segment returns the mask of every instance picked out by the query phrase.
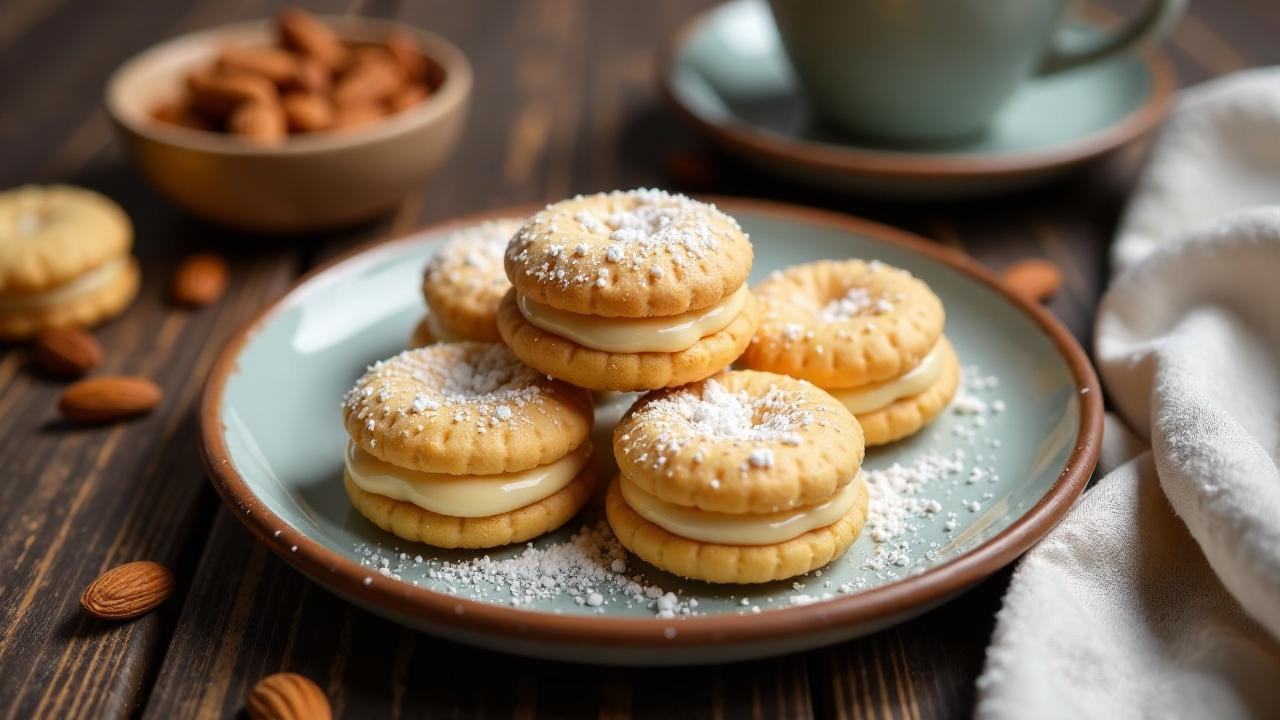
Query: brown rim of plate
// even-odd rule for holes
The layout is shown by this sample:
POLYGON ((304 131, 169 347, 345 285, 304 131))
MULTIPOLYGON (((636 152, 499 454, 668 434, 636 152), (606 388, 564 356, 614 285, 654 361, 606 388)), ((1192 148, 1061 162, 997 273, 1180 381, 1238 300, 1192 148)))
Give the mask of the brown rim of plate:
POLYGON ((508 636, 547 643, 613 646, 671 647, 747 643, 860 623, 944 599, 999 570, 1025 552, 1063 517, 1084 488, 1098 460, 1102 431, 1103 403, 1099 381, 1088 359, 1074 338, 1048 311, 1007 291, 992 272, 963 254, 901 230, 834 212, 760 200, 710 196, 701 198, 732 211, 746 211, 847 231, 878 242, 911 249, 989 287, 1027 315, 1054 343, 1080 388, 1081 416, 1074 447, 1057 481, 1034 506, 1001 532, 976 547, 924 572, 872 589, 821 602, 747 615, 690 616, 671 620, 564 615, 512 608, 448 595, 381 576, 309 538, 270 511, 234 467, 222 434, 221 402, 227 378, 236 370, 239 352, 267 319, 288 305, 301 286, 367 252, 378 252, 411 241, 424 232, 438 233, 490 219, 530 213, 538 208, 533 205, 482 212, 416 230, 409 234, 364 245, 303 275, 283 296, 261 310, 233 336, 215 361, 203 392, 200 411, 203 458, 213 484, 235 515, 261 542, 294 567, 345 594, 357 597, 391 612, 409 615, 477 634, 508 636), (664 630, 679 628, 673 636, 664 630))
MULTIPOLYGON (((1097 132, 1043 151, 1020 154, 959 156, 944 154, 898 153, 823 143, 797 142, 788 136, 732 120, 719 124, 705 119, 681 102, 671 82, 676 54, 690 34, 725 6, 721 5, 699 13, 680 26, 665 47, 658 69, 658 82, 661 93, 683 118, 714 142, 746 155, 761 155, 775 161, 826 172, 835 171, 854 175, 941 179, 986 176, 1013 176, 1075 165, 1100 156, 1145 134, 1163 118, 1171 103, 1176 82, 1171 62, 1164 53, 1153 47, 1137 53, 1152 76, 1152 89, 1147 101, 1139 108, 1116 123, 1097 132)), ((1089 8, 1082 8, 1081 14, 1094 19, 1111 15, 1089 8)))

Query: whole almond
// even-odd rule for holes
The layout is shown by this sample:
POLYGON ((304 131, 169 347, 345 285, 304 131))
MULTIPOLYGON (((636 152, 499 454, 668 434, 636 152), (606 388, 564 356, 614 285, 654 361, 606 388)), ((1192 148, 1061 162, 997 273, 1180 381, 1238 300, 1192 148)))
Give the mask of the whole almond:
POLYGON ((96 618, 111 620, 125 620, 139 616, 159 606, 171 593, 174 587, 174 578, 165 566, 149 561, 135 561, 118 566, 104 573, 85 588, 80 599, 81 607, 96 618))
POLYGON ((429 92, 425 85, 417 84, 406 84, 390 96, 386 103, 389 111, 393 113, 405 110, 419 103, 427 97, 429 92))
POLYGON ((230 113, 227 123, 227 128, 231 133, 257 145, 266 146, 275 146, 283 143, 287 135, 287 125, 284 111, 279 103, 272 101, 253 101, 242 104, 230 113))
POLYGON ((73 328, 51 328, 43 331, 35 337, 31 350, 31 359, 34 365, 46 373, 61 377, 79 377, 100 365, 103 359, 103 352, 100 344, 93 336, 79 329, 73 328))
POLYGON ((378 59, 371 57, 354 65, 339 78, 334 87, 333 96, 335 103, 340 106, 368 102, 379 102, 389 97, 399 89, 404 82, 404 73, 395 62, 389 59, 378 59))
POLYGON ((213 125, 192 110, 189 104, 184 100, 159 105, 152 113, 152 117, 155 121, 160 123, 193 129, 208 131, 213 129, 213 125))
POLYGON ((357 129, 366 125, 376 122, 385 116, 385 111, 381 105, 375 102, 367 102, 342 105, 337 107, 332 126, 333 130, 347 131, 357 129))
POLYGON ((1035 301, 1044 301, 1056 293, 1062 285, 1063 275, 1058 265, 1046 259, 1033 258, 1016 262, 1007 267, 1002 274, 1003 281, 1010 290, 1028 299, 1035 301))
POLYGON ((324 96, 318 93, 294 92, 286 95, 282 100, 282 104, 289 129, 295 132, 312 132, 326 129, 331 126, 334 120, 334 109, 332 103, 324 96))
POLYGON ((133 376, 106 376, 78 381, 67 387, 61 395, 58 407, 64 418, 74 423, 96 423, 116 421, 146 414, 157 406, 163 398, 163 390, 149 379, 133 376))
POLYGON ((307 677, 295 673, 283 672, 266 676, 257 683, 251 692, 246 707, 250 720, 329 720, 333 717, 330 703, 321 688, 307 677))
POLYGON ((347 62, 347 49, 333 32, 333 31, 308 12, 295 8, 287 8, 277 15, 277 24, 284 46, 300 53, 314 58, 331 69, 341 67, 347 62))
POLYGON ((426 80, 427 74, 427 62, 417 43, 409 33, 403 30, 394 30, 388 36, 386 42, 386 48, 400 66, 406 78, 413 82, 420 83, 426 80))
POLYGON ((309 93, 327 93, 331 90, 332 80, 331 73, 328 67, 313 58, 306 56, 299 56, 297 73, 288 86, 309 93))
POLYGON ((175 269, 171 279, 170 294, 172 301, 178 304, 196 307, 206 306, 217 302, 225 292, 229 281, 230 271, 225 260, 213 253, 198 253, 185 258, 175 269))
POLYGON ((279 85, 291 83, 298 74, 301 64, 298 56, 284 49, 265 47, 233 47, 222 50, 217 62, 220 69, 258 74, 279 85))
POLYGON ((200 112, 215 118, 225 118, 242 104, 253 101, 266 102, 275 102, 278 93, 273 83, 261 75, 237 71, 211 72, 195 72, 188 77, 188 85, 192 107, 200 112))

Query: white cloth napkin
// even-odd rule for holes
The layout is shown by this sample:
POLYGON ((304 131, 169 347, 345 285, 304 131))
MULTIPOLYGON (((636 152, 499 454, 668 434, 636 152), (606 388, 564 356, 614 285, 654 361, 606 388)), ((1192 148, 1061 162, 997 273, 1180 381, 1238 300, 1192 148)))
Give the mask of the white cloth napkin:
POLYGON ((1114 412, 1105 426, 1102 477, 1058 526, 1020 561, 1007 592, 978 688, 979 718, 1280 718, 1280 357, 1280 67, 1242 72, 1184 92, 1159 138, 1120 228, 1113 250, 1114 281, 1099 306, 1095 340, 1097 363, 1114 412))

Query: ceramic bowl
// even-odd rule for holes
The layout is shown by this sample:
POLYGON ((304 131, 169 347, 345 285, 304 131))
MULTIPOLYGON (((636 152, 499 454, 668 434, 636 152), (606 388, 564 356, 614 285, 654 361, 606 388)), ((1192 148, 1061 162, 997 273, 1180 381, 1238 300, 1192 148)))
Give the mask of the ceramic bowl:
POLYGON ((323 21, 347 42, 375 42, 397 28, 417 39, 423 53, 443 70, 444 84, 424 102, 367 127, 347 132, 294 136, 278 147, 256 147, 231 136, 158 124, 150 116, 155 107, 179 94, 188 71, 208 66, 224 45, 271 45, 275 34, 269 19, 240 23, 192 33, 163 42, 130 59, 113 73, 107 84, 105 104, 134 160, 151 183, 170 200, 194 215, 239 229, 275 233, 297 233, 343 226, 376 216, 394 207, 408 192, 421 186, 445 161, 460 137, 472 88, 472 68, 460 50, 443 38, 414 27, 389 21, 351 17, 325 17, 323 21))

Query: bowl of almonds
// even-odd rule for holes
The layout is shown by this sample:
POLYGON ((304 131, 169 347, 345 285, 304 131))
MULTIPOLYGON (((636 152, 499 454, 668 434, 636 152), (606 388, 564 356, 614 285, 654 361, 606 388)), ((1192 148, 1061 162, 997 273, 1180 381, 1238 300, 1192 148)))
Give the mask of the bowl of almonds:
POLYGON ((357 17, 318 17, 290 8, 273 19, 240 23, 180 36, 143 51, 116 70, 107 83, 105 105, 142 173, 170 200, 193 214, 234 228, 267 233, 298 233, 350 225, 388 211, 425 182, 447 159, 462 131, 472 87, 471 66, 457 47, 431 32, 396 22, 357 17))

